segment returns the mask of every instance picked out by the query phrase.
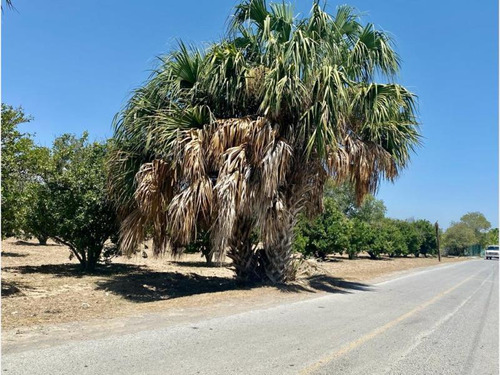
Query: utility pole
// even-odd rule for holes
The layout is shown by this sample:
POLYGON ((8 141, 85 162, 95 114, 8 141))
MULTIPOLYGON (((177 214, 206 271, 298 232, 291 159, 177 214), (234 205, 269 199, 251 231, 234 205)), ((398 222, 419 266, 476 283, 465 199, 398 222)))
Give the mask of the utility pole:
POLYGON ((439 225, 437 221, 436 221, 435 225, 436 235, 436 241, 437 249, 438 259, 440 263, 441 261, 440 247, 439 234, 439 225))

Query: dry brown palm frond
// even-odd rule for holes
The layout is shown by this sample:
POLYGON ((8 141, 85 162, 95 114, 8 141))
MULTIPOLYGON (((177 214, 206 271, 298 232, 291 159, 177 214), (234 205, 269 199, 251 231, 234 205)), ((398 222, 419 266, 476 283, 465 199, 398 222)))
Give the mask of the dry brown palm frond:
POLYGON ((214 225, 212 232, 212 246, 217 252, 216 256, 221 257, 234 231, 234 227, 238 214, 248 212, 251 208, 249 197, 248 183, 250 176, 250 167, 247 162, 245 145, 241 145, 227 150, 223 156, 224 160, 217 183, 214 188, 218 210, 214 225))
POLYGON ((291 146, 281 139, 274 144, 270 146, 261 161, 259 167, 261 175, 260 184, 261 190, 265 198, 271 198, 275 196, 280 185, 285 183, 285 179, 289 169, 289 164, 292 157, 292 150, 291 146))
POLYGON ((136 182, 137 186, 134 195, 138 208, 148 219, 152 220, 160 213, 165 212, 167 206, 172 196, 173 192, 172 186, 170 178, 171 174, 171 170, 168 164, 161 160, 154 160, 153 162, 143 164, 136 175, 136 182))
POLYGON ((200 129, 196 129, 189 132, 190 133, 185 142, 182 153, 182 158, 177 159, 182 165, 181 169, 183 174, 183 177, 189 181, 194 181, 198 179, 206 177, 205 145, 204 146, 205 138, 204 130, 200 129))
POLYGON ((392 155, 381 146, 372 142, 365 142, 356 138, 346 137, 344 144, 338 147, 334 152, 330 152, 329 158, 327 162, 328 173, 339 183, 346 181, 354 182, 357 203, 360 204, 367 194, 376 192, 380 179, 386 178, 392 181, 398 174, 397 164, 392 155))
POLYGON ((197 223, 201 220, 206 221, 211 215, 213 196, 213 185, 209 178, 200 178, 186 187, 172 199, 168 207, 169 227, 169 232, 174 243, 178 245, 185 245, 192 241, 196 236, 197 230, 197 223))
POLYGON ((210 154, 210 159, 214 161, 217 165, 219 160, 226 151, 231 148, 246 142, 246 138, 249 130, 252 125, 252 118, 244 117, 246 118, 234 118, 216 121, 216 127, 211 138, 209 150, 210 154))
POLYGON ((255 165, 259 164, 264 157, 266 152, 268 152, 269 148, 275 143, 277 135, 277 130, 272 127, 270 122, 266 119, 261 116, 254 121, 254 125, 249 131, 246 138, 246 141, 249 145, 251 152, 251 163, 255 165))
POLYGON ((265 247, 269 247, 278 240, 279 233, 284 221, 286 221, 289 214, 283 197, 277 197, 272 200, 271 204, 266 207, 262 207, 261 212, 259 212, 258 221, 261 237, 265 247))
POLYGON ((139 245, 144 239, 145 235, 145 226, 147 221, 146 217, 142 214, 140 210, 136 209, 129 213, 127 217, 122 221, 120 228, 120 248, 126 255, 130 255, 134 253, 139 245))
POLYGON ((300 194, 296 194, 297 198, 294 205, 294 213, 297 214, 303 210, 308 217, 312 217, 320 213, 323 209, 323 194, 324 186, 328 176, 324 168, 320 163, 314 162, 310 162, 305 167, 303 173, 305 174, 303 178, 305 182, 302 186, 300 194))
POLYGON ((141 223, 142 227, 149 223, 153 225, 154 232, 153 239, 154 246, 153 250, 156 255, 160 253, 165 252, 168 246, 168 236, 166 231, 167 223, 166 208, 173 194, 173 190, 171 178, 172 171, 169 165, 162 160, 155 160, 151 162, 143 164, 135 177, 137 186, 134 195, 137 209, 129 215, 130 223, 125 220, 122 232, 122 248, 128 253, 134 250, 144 236, 137 233, 128 233, 131 231, 126 229, 128 224, 135 222, 141 223), (128 237, 128 241, 123 241, 128 237))
MULTIPOLYGON (((221 158, 228 149, 244 144, 251 144, 252 151, 257 153, 257 158, 263 154, 263 151, 268 144, 274 140, 274 131, 267 119, 261 117, 254 119, 247 117, 242 118, 234 118, 216 121, 215 128, 212 134, 209 147, 209 158, 219 169, 223 160, 221 158)), ((251 162, 257 162, 253 158, 251 162)))

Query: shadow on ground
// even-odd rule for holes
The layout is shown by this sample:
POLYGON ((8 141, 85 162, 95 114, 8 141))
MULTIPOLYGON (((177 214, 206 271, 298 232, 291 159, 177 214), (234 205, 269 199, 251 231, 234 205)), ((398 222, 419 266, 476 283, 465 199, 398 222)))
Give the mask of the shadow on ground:
POLYGON ((315 259, 319 262, 342 262, 346 261, 350 262, 360 260, 384 261, 392 261, 396 258, 393 257, 381 256, 377 258, 371 258, 369 255, 361 254, 357 257, 353 259, 349 259, 345 257, 340 256, 330 255, 327 258, 323 259, 315 259))
POLYGON ((314 293, 318 292, 339 293, 349 293, 354 290, 361 291, 370 291, 369 285, 360 283, 346 281, 342 279, 326 276, 316 276, 304 279, 297 283, 273 285, 262 283, 240 284, 233 277, 201 276, 193 273, 189 274, 184 274, 173 272, 153 272, 149 271, 126 275, 118 275, 99 283, 97 289, 109 291, 120 295, 129 300, 136 302, 149 302, 170 299, 192 295, 227 291, 232 290, 246 290, 266 286, 274 287, 285 293, 296 293, 303 292, 314 293))
MULTIPOLYGON (((332 293, 349 293, 353 291, 370 291, 369 285, 345 280, 326 275, 312 276, 293 283, 273 285, 262 283, 240 284, 234 277, 204 276, 193 273, 188 273, 153 271, 144 266, 115 263, 108 265, 100 265, 96 271, 91 275, 83 273, 78 264, 70 264, 6 267, 3 271, 26 274, 51 274, 57 277, 100 277, 96 282, 96 290, 103 290, 121 296, 126 299, 137 303, 150 302, 200 294, 220 292, 232 290, 246 290, 266 286, 273 287, 285 293, 298 293, 302 292, 311 293, 323 292, 332 293)), ((10 296, 20 292, 16 285, 6 285, 6 293, 10 296)), ((4 287, 2 283, 2 292, 4 292, 4 287)))
POLYGON ((2 280, 1 285, 1 292, 2 298, 14 296, 22 296, 24 295, 23 290, 32 289, 22 283, 18 282, 2 280))
POLYGON ((219 263, 214 261, 213 263, 209 264, 205 261, 171 261, 171 263, 177 265, 175 266, 184 267, 193 267, 208 268, 229 267, 231 266, 231 263, 225 262, 219 263))
POLYGON ((123 274, 132 274, 143 271, 147 271, 146 267, 142 266, 116 263, 107 265, 99 265, 93 273, 85 273, 79 264, 71 263, 64 263, 62 264, 51 264, 31 266, 30 265, 22 266, 3 267, 1 271, 8 272, 26 274, 50 274, 56 277, 76 277, 78 278, 92 276, 111 276, 123 274))
POLYGON ((173 272, 144 271, 125 275, 118 275, 98 283, 97 290, 105 290, 120 295, 129 300, 136 302, 149 302, 170 299, 199 294, 219 292, 238 289, 248 289, 252 287, 241 287, 234 278, 213 276, 203 276, 192 273, 188 274, 184 274, 173 272))
POLYGON ((1 253, 1 257, 25 257, 29 255, 25 253, 24 253, 6 252, 2 251, 1 253))
POLYGON ((63 246, 59 244, 43 244, 32 242, 22 240, 18 240, 12 244, 22 246, 30 246, 39 247, 58 246, 63 246))

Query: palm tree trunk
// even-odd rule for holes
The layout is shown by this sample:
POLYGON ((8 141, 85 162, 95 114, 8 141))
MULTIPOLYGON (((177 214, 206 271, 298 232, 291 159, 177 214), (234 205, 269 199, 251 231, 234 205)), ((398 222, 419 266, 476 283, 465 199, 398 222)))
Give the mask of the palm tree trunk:
POLYGON ((210 247, 202 247, 202 253, 206 260, 206 262, 208 266, 212 266, 213 262, 213 252, 212 252, 210 247))
POLYGON ((296 269, 294 264, 292 255, 293 253, 292 247, 294 231, 293 231, 295 220, 290 214, 290 217, 282 221, 274 242, 266 246, 261 254, 261 262, 265 271, 265 274, 270 281, 274 283, 279 283, 293 281, 296 276, 296 269))
POLYGON ((251 237, 253 225, 253 223, 249 218, 244 218, 238 220, 233 238, 229 244, 228 258, 232 259, 238 281, 243 282, 254 281, 257 276, 257 264, 258 266, 257 258, 251 237))

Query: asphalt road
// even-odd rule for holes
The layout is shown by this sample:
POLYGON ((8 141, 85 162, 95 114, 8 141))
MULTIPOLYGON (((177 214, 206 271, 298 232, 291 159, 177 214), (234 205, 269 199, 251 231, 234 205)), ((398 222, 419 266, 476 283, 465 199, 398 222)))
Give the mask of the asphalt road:
POLYGON ((2 374, 259 374, 480 374, 496 375, 499 371, 499 316, 498 261, 475 260, 421 270, 372 285, 346 285, 346 292, 328 295, 313 299, 165 328, 144 330, 130 334, 110 335, 105 338, 80 341, 62 342, 48 348, 31 348, 25 351, 4 354, 2 358, 2 374))

